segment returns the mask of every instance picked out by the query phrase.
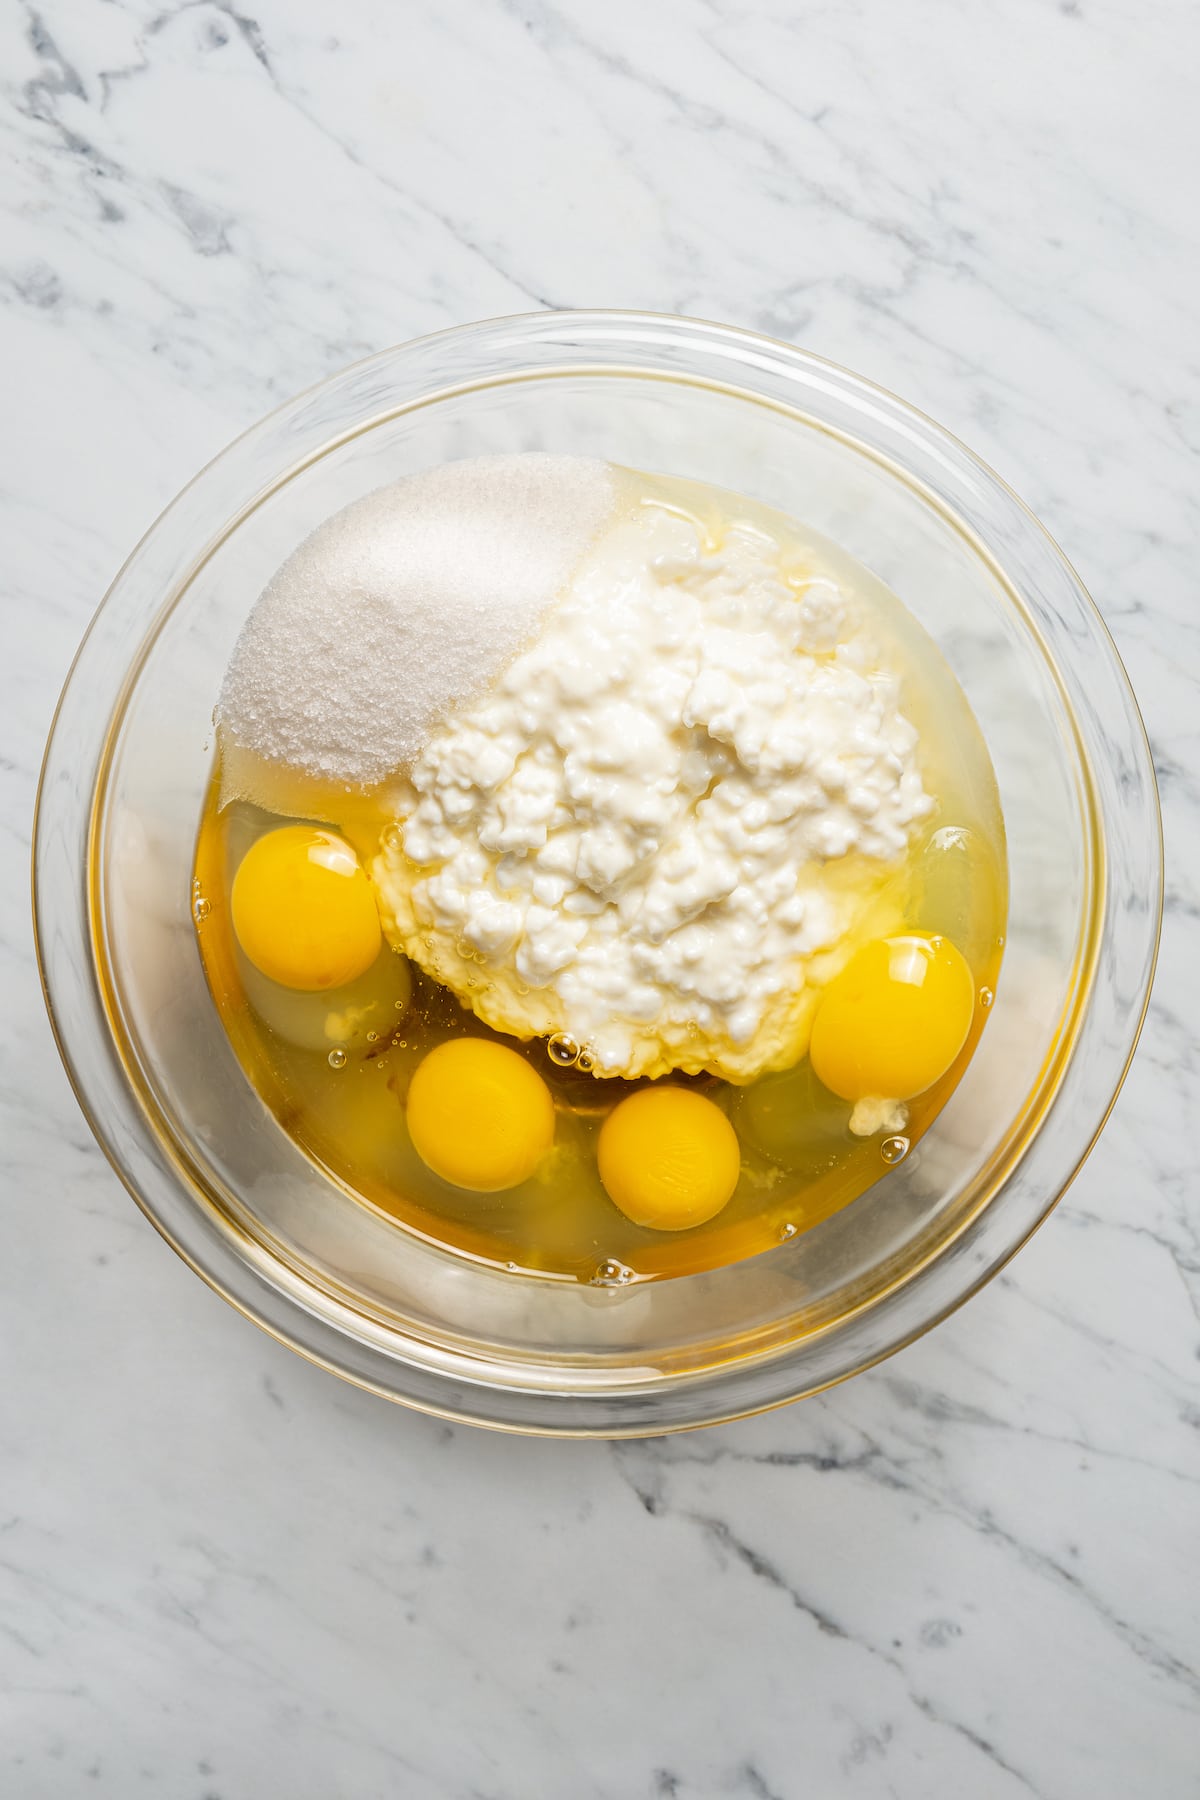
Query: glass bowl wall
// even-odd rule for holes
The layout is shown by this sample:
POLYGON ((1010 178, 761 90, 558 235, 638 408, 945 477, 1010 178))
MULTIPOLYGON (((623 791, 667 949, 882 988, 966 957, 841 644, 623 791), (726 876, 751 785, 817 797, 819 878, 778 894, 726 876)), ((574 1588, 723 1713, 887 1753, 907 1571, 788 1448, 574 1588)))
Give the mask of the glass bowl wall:
POLYGON ((449 1415, 513 1429, 606 1434, 657 1432, 733 1416, 810 1392, 873 1362, 941 1318, 999 1267, 1052 1207, 1100 1130, 1130 1057, 1151 981, 1161 901, 1161 844, 1152 769, 1136 705, 1108 635, 1079 582, 1039 525, 1000 481, 929 420, 861 379, 792 348, 717 325, 640 315, 547 313, 462 328, 392 350, 342 372, 257 425, 206 468, 157 522, 113 584, 68 679, 46 756, 35 845, 36 919, 46 992, 61 1050, 93 1129, 140 1204, 184 1257, 234 1304, 304 1354, 385 1395, 449 1415), (309 1163, 258 1101, 233 1056, 204 983, 190 913, 190 864, 212 753, 212 709, 236 636, 263 583, 317 521, 382 482, 451 457, 532 449, 588 454, 744 491, 817 527, 887 581, 940 644, 973 706, 993 755, 1008 831, 1011 889, 1006 959, 988 1030, 952 1100, 908 1160, 842 1213, 771 1252, 705 1275, 618 1289, 549 1282, 472 1265, 424 1243, 343 1192, 309 1163))

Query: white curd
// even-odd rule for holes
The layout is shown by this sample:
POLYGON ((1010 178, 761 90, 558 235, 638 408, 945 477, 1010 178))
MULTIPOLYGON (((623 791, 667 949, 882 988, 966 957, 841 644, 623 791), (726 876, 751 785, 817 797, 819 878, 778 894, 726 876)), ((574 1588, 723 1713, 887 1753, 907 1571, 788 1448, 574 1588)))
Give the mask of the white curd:
POLYGON ((396 821, 372 867, 388 937, 496 1029, 521 1037, 565 1033, 587 1047, 597 1074, 631 1076, 709 1070, 740 1083, 803 1056, 818 991, 863 939, 899 925, 885 892, 917 823, 933 809, 918 768, 917 733, 901 712, 898 676, 885 666, 865 612, 829 573, 799 566, 795 552, 757 525, 732 523, 721 534, 645 494, 601 532, 536 635, 482 694, 457 707, 430 730, 396 792, 396 821))

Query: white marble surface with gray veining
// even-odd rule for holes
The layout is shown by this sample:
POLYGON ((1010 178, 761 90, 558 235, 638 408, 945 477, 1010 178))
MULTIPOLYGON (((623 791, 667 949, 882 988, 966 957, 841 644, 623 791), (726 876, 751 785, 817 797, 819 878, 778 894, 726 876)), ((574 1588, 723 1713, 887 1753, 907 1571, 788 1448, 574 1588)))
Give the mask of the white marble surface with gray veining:
POLYGON ((0 1152, 5 1188, 0 1241, 0 1793, 8 1800, 367 1800, 883 1800, 1186 1800, 1200 1792, 1200 1324, 1200 1230, 1194 1150, 1200 974, 1197 534, 1200 16, 1191 0, 842 0, 339 0, 6 0, 0 11, 0 528, 4 550, 0 1152), (1097 1154, 1040 1235, 986 1292, 923 1342, 828 1396, 728 1429, 622 1446, 526 1442, 441 1426, 344 1387, 261 1336, 188 1273, 139 1215, 91 1141, 62 1075, 41 1010, 27 914, 29 816, 41 747, 76 640, 126 550, 192 471, 275 402, 362 353, 449 323, 532 307, 611 304, 692 313, 766 329, 862 370, 934 414, 990 459, 1045 519, 1096 595, 1131 670, 1157 751, 1168 837, 1168 912, 1157 996, 1139 1059, 1097 1154))

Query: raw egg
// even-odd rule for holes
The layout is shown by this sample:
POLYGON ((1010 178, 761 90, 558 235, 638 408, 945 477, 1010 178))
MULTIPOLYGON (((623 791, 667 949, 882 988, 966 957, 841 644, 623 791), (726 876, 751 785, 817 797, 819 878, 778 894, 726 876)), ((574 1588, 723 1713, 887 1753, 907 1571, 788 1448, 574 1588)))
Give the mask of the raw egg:
POLYGON ((741 1137, 777 1164, 812 1177, 831 1169, 852 1141, 849 1132, 850 1107, 818 1080, 807 1056, 800 1064, 781 1072, 771 1073, 739 1091, 732 1113, 741 1137))
POLYGON ((952 1066, 967 1039, 976 1000, 971 972, 960 951, 944 937, 912 934, 877 940, 860 949, 824 991, 815 1014, 810 1045, 811 1064, 820 1081, 841 1098, 855 1101, 874 1096, 904 1101, 926 1090, 952 1066))
POLYGON ((282 1040, 297 1049, 328 1052, 339 1049, 360 1051, 389 1039, 406 1014, 412 995, 411 968, 406 958, 385 947, 364 974, 343 985, 314 992, 284 987, 260 974, 245 957, 239 971, 247 1000, 261 1021, 282 1040))
POLYGON ((994 956, 1004 927, 1006 896, 994 849, 982 834, 959 824, 937 828, 919 853, 912 871, 911 924, 923 935, 941 935, 958 948, 977 977, 994 956))
POLYGON ((740 1151, 736 1134, 726 1115, 712 1101, 691 1090, 675 1086, 644 1088, 620 1102, 603 1124, 598 1143, 599 1171, 604 1187, 618 1208, 635 1224, 658 1230, 681 1230, 704 1223, 716 1215, 732 1197, 740 1172, 740 1151))
POLYGON ((382 936, 374 892, 353 848, 341 836, 312 825, 290 825, 268 832, 253 844, 238 867, 231 890, 231 915, 237 939, 247 958, 262 974, 288 988, 311 991, 342 987, 367 971, 380 951, 382 936))
POLYGON ((535 1070, 514 1051, 484 1038, 462 1038, 441 1043, 424 1058, 413 1076, 409 1092, 407 1117, 410 1137, 419 1156, 436 1175, 458 1187, 487 1193, 513 1187, 529 1177, 554 1140, 554 1107, 549 1088, 535 1070))

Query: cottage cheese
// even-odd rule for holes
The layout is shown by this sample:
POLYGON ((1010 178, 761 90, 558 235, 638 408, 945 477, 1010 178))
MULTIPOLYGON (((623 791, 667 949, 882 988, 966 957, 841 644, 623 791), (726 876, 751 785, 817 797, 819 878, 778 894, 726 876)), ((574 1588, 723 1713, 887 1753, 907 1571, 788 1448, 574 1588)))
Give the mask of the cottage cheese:
POLYGON ((899 710, 899 691, 848 596, 830 579, 794 569, 783 545, 755 526, 732 525, 715 545, 694 520, 645 499, 599 538, 537 636, 482 697, 457 710, 432 732, 410 770, 373 871, 389 938, 498 1030, 524 1037, 565 1033, 587 1046, 597 1074, 632 1076, 707 1069, 740 1083, 803 1055, 818 991, 864 937, 896 926, 883 893, 915 823, 932 809, 917 766, 917 734, 899 710))

